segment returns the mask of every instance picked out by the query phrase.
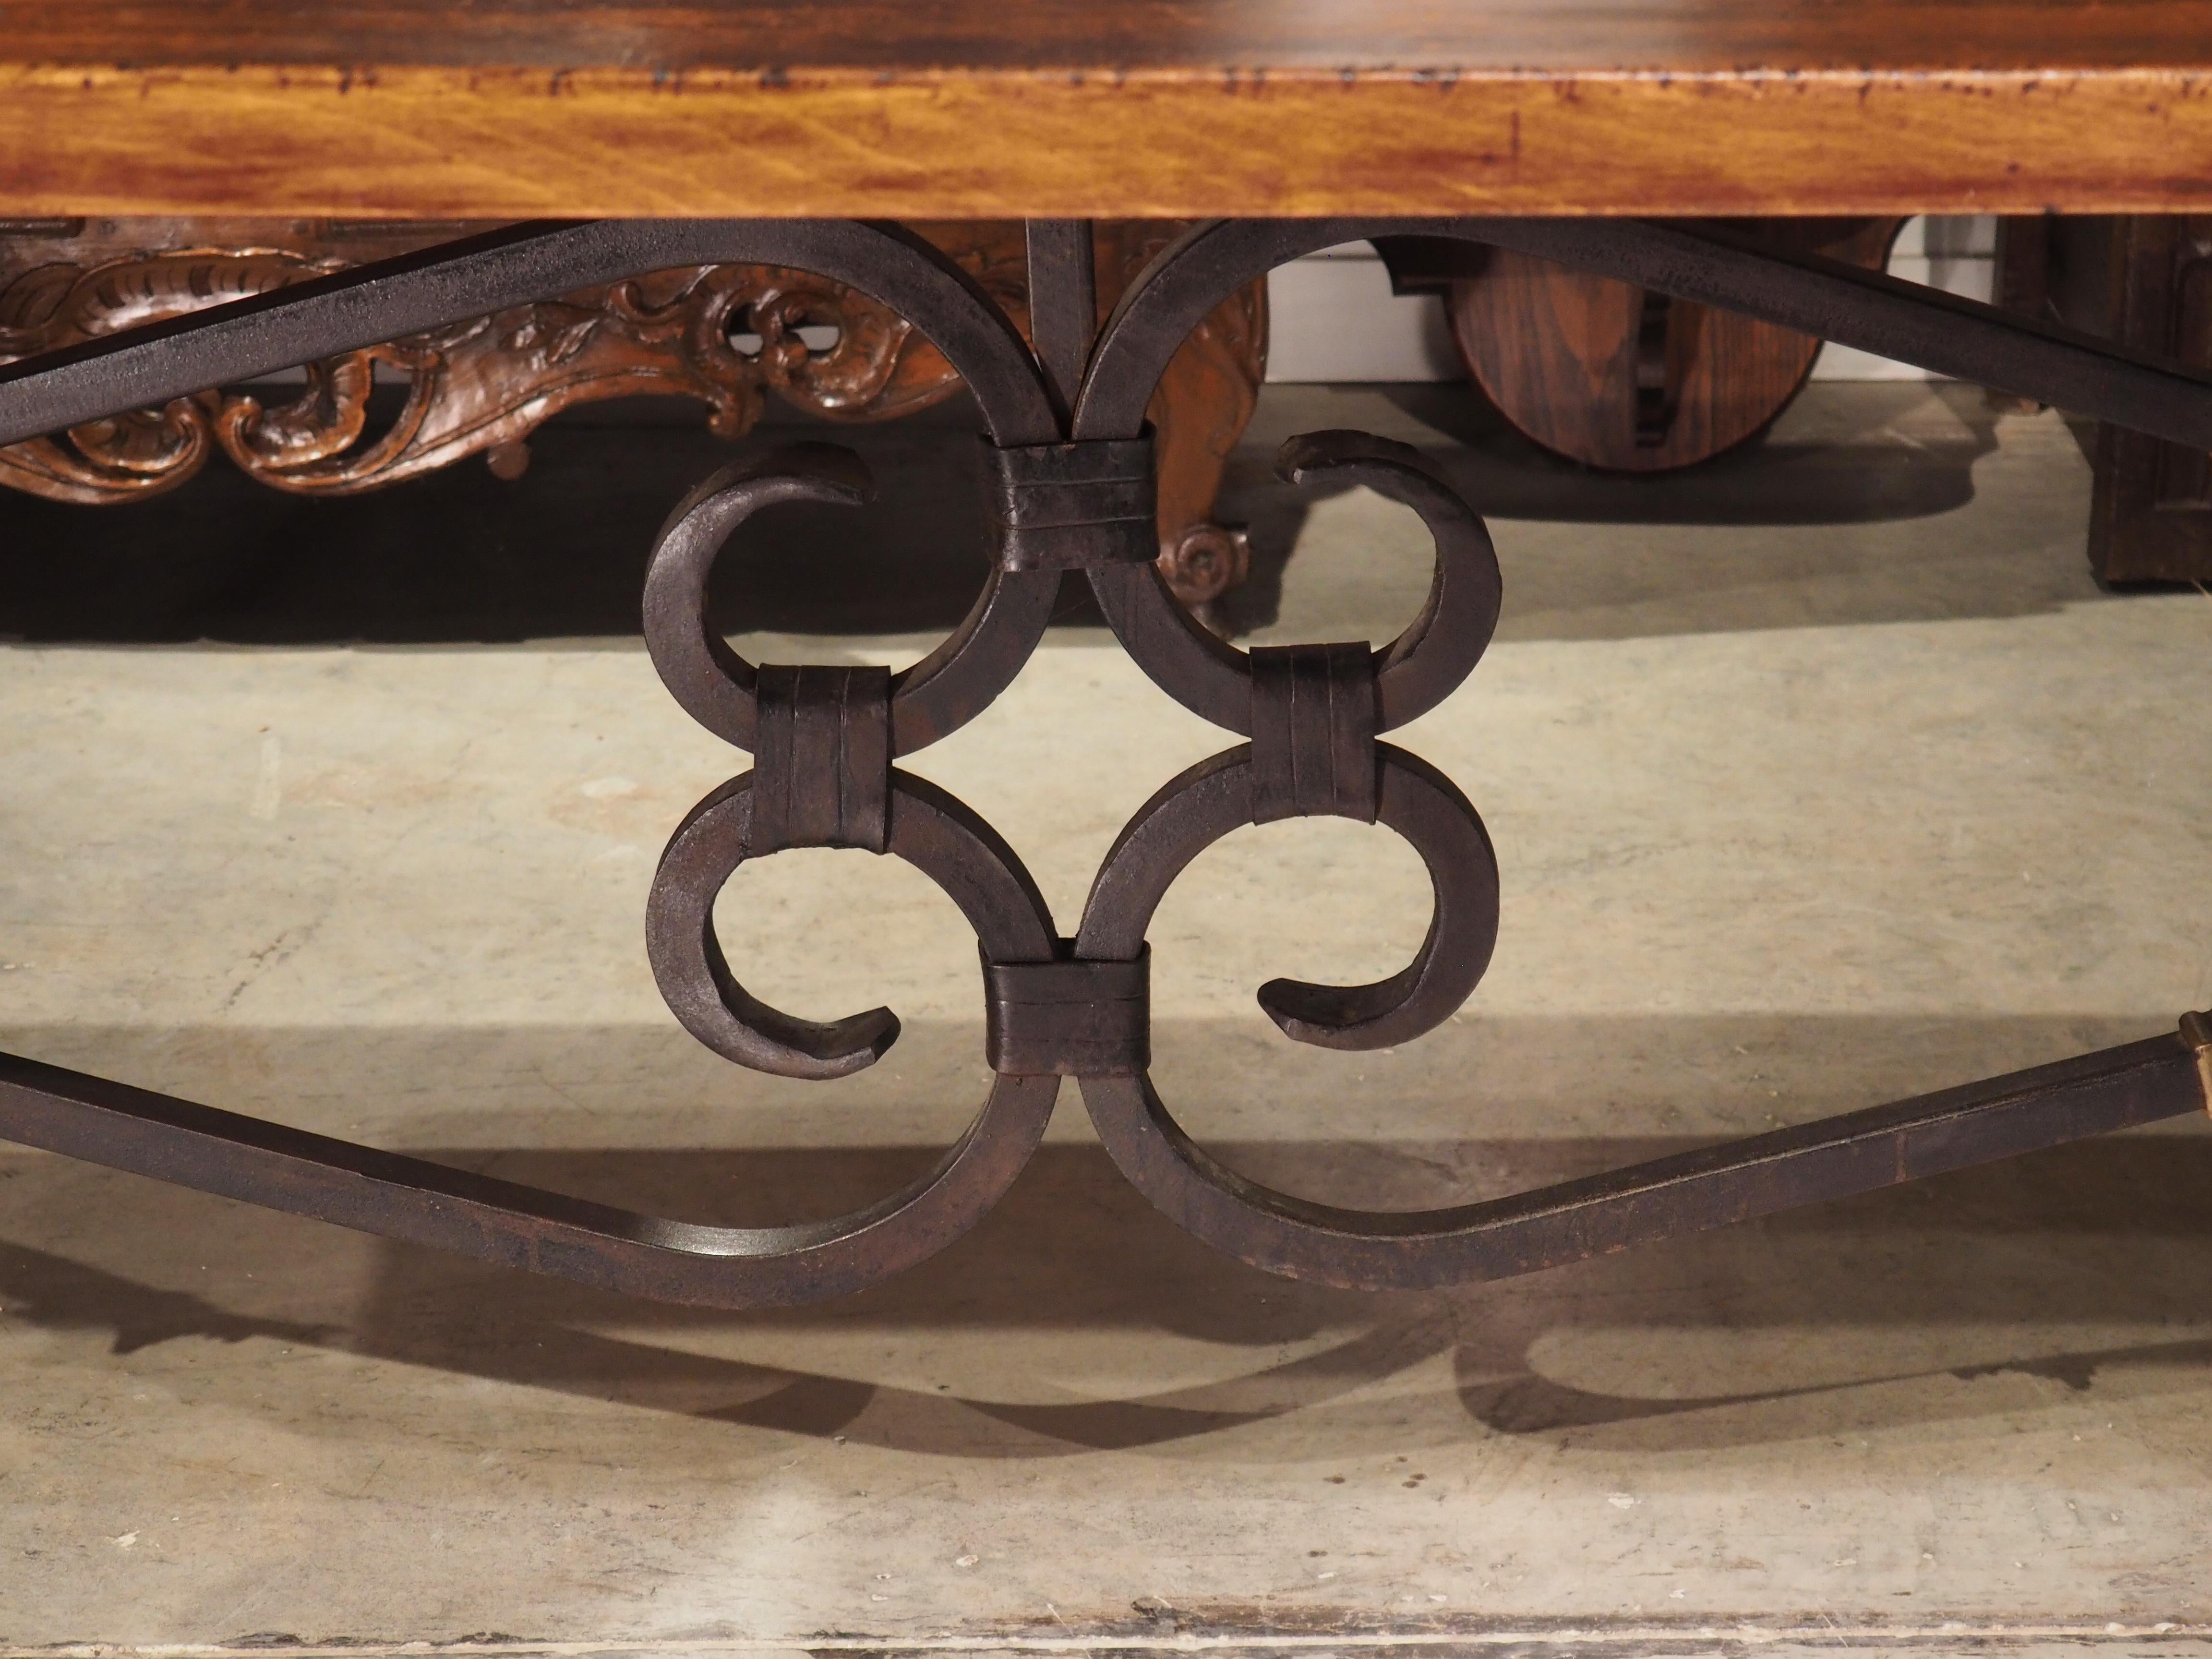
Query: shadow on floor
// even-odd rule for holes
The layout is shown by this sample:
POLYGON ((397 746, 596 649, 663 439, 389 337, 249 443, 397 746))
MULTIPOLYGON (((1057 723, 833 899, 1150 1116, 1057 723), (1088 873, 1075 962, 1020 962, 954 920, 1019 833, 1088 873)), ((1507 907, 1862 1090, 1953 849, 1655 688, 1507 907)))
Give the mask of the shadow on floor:
POLYGON ((878 501, 855 510, 795 505, 768 508, 752 522, 740 555, 720 561, 714 591, 723 625, 795 632, 890 634, 951 629, 978 593, 988 567, 980 444, 963 404, 884 426, 766 425, 738 447, 650 405, 634 424, 560 419, 533 437, 530 471, 507 483, 475 461, 365 495, 322 499, 283 495, 218 461, 172 495, 125 506, 84 508, 0 492, 0 635, 38 641, 175 642, 204 639, 241 644, 505 642, 545 637, 636 636, 647 553, 667 513, 688 490, 733 458, 802 438, 837 441, 863 454, 875 477, 878 501))
POLYGON ((1331 401, 1384 405, 1411 424, 1402 435, 1432 453, 1459 489, 1488 517, 1528 521, 1636 526, 1798 526, 1908 521, 1954 511, 1974 499, 1973 464, 1998 447, 1997 419, 1980 390, 1961 385, 1823 383, 1805 392, 1809 419, 1790 416, 1747 442, 1692 466, 1654 476, 1599 471, 1554 454, 1522 436, 1481 398, 1455 385, 1274 388, 1276 405, 1264 406, 1248 434, 1258 458, 1278 435, 1281 413, 1319 419, 1331 401), (1893 424, 1935 405, 1948 412, 1938 441, 1899 441, 1893 424))
MULTIPOLYGON (((532 439, 532 467, 519 483, 501 483, 473 461, 366 496, 313 500, 274 493, 218 461, 174 494, 125 506, 90 509, 0 491, 0 636, 44 642, 409 643, 501 642, 551 637, 635 637, 646 550, 669 507, 739 449, 711 437, 687 409, 605 405, 555 420, 532 439)), ((1925 520, 1972 499, 1972 464, 1996 447, 1996 422, 1974 392, 1954 389, 1948 439, 1911 445, 1881 438, 1881 423, 1926 389, 1820 386, 1817 441, 1781 434, 1685 471, 1652 479, 1597 474, 1547 454, 1513 434, 1461 387, 1270 387, 1225 484, 1220 516, 1252 528, 1255 577, 1224 614, 1232 632, 1267 623, 1310 504, 1269 471, 1274 446, 1291 431, 1346 422, 1404 426, 1486 515, 1500 520, 1657 526, 1844 525, 1925 520)), ((860 451, 876 474, 879 500, 860 509, 772 508, 716 574, 717 611, 726 628, 791 633, 903 634, 950 630, 967 611, 988 568, 975 417, 963 399, 886 426, 799 421, 760 428, 741 447, 748 452, 799 437, 827 438, 860 451)), ((1620 565, 1602 543, 1587 566, 1541 571, 1545 611, 1618 597, 1620 565)), ((1658 584, 1693 607, 1715 573, 1682 561, 1658 584)), ((1063 596, 1063 621, 1097 623, 1086 594, 1073 581, 1063 596)), ((1859 607, 1878 617, 1895 605, 1872 568, 1859 607)), ((1799 574, 1785 547, 1769 578, 1799 574)), ((1509 618, 1529 597, 1509 580, 1509 618)), ((1921 555, 1899 548, 1900 568, 1921 555)))
MULTIPOLYGON (((1451 1388, 1467 1419, 1495 1431, 1654 1450, 1769 1444, 1838 1432, 2040 1412, 2084 1391, 2107 1403, 2203 1386, 2212 1290, 2212 1136, 2182 1130, 2098 1140, 1496 1284, 1433 1293, 1360 1294, 1278 1280, 1213 1252, 1157 1215, 1092 1143, 1052 1141, 975 1231, 917 1269, 852 1297, 801 1309, 733 1313, 651 1304, 396 1243, 363 1244, 342 1231, 54 1158, 8 1168, 0 1297, 12 1322, 102 1335, 116 1356, 184 1339, 304 1346, 696 1418, 968 1458, 1027 1458, 1176 1442, 1292 1413, 1320 1421, 1310 1456, 1367 1445, 1404 1451, 1403 1391, 1451 1388), (1080 1384, 1099 1343, 1162 1348, 1146 1374, 1208 1378, 1125 1395, 1080 1384)), ((924 1146, 428 1146, 421 1155, 664 1215, 736 1224, 840 1212, 893 1188, 936 1156, 924 1146)), ((1217 1146, 1233 1167, 1288 1188, 1371 1203, 1468 1200, 1686 1149, 1704 1138, 1671 1134, 1352 1142, 1292 1139, 1217 1146)), ((1871 1092, 1881 1068, 1948 1053, 1934 1079, 1951 1081, 1984 1048, 2032 1060, 2070 1042, 2064 1021, 1912 1022, 1842 1021, 1819 1036, 1795 1021, 1800 1066, 1824 1085, 1871 1092)), ((1649 1076, 1656 1045, 1759 1054, 1760 1022, 1709 1021, 1631 1034, 1634 1076, 1649 1076)), ((1577 1042, 1577 1021, 1503 1036, 1499 1059, 1577 1042)), ((210 1389, 262 1387, 210 1362, 196 1372, 210 1389)), ((329 1040, 297 1057, 331 1075, 329 1040)), ((291 1065, 265 1054, 280 1090, 291 1065)), ((1844 1104, 1820 1097, 1793 1116, 1844 1104)), ((1524 1101, 1511 1121, 1542 1121, 1524 1101)))
POLYGON ((1999 451, 1999 422, 1978 389, 1953 385, 1827 383, 1812 387, 1775 428, 1754 441, 1680 471, 1642 477, 1593 471, 1539 449, 1455 386, 1273 387, 1226 477, 1221 514, 1249 525, 1254 556, 1250 580, 1218 607, 1217 621, 1234 635, 1275 625, 1292 561, 1358 556, 1307 534, 1313 509, 1341 489, 1289 489, 1270 472, 1273 447, 1296 429, 1348 424, 1415 444, 1492 526, 1506 581, 1501 640, 1624 638, 1687 633, 2039 614, 2099 597, 2086 562, 2089 469, 2055 415, 2014 430, 2032 459, 2014 459, 1995 498, 1978 503, 1975 468, 1999 451))
MULTIPOLYGON (((402 1245, 386 1244, 366 1306, 340 1318, 290 1318, 225 1308, 253 1261, 277 1273, 272 1253, 313 1252, 313 1224, 278 1217, 198 1246, 222 1289, 204 1295, 159 1287, 26 1245, 0 1244, 0 1293, 12 1318, 57 1329, 111 1332, 117 1356, 185 1338, 325 1346, 383 1360, 710 1419, 939 1455, 1016 1459, 1173 1443, 1290 1413, 1340 1414, 1357 1441, 1363 1391, 1447 1354, 1465 1413, 1491 1430, 1657 1450, 1742 1445, 2026 1409, 2097 1388, 2126 1396, 2201 1386, 2212 1338, 2066 1345, 2068 1328, 2201 1321, 2212 1287, 2211 1146, 2124 1139, 2075 1147, 1511 1282, 1443 1294, 1360 1295, 1276 1281, 1206 1249, 1151 1212, 1094 1146, 1048 1146, 1003 1206, 969 1237, 900 1279, 823 1308, 740 1314, 653 1306, 402 1245), (1008 1346, 1003 1376, 940 1389, 805 1365, 807 1333, 967 1333, 992 1350, 992 1333, 1038 1328, 1173 1333, 1265 1360, 1243 1374, 1131 1397, 1038 1402, 1033 1348, 1008 1346), (1694 1365, 1677 1343, 1626 1370, 1609 1352, 1598 1380, 1555 1374, 1544 1340, 1585 1322, 1629 1350, 1671 1328, 1704 1333, 1694 1365)), ((680 1193, 744 1171, 817 1199, 883 1188, 898 1153, 574 1151, 503 1156, 501 1165, 553 1185, 618 1186, 641 1201, 681 1211, 680 1193)), ((1582 1148, 1614 1161, 1664 1154, 1692 1144, 1670 1139, 1582 1148)), ((1297 1156, 1325 1168, 1338 1149, 1308 1145, 1297 1156)), ((153 1210, 219 1202, 178 1194, 153 1210)))

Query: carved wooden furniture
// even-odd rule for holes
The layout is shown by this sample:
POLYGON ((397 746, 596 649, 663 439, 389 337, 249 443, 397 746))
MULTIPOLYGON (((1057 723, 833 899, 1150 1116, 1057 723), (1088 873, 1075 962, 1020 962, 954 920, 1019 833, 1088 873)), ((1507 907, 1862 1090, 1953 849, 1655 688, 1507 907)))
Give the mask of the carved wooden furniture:
MULTIPOLYGON (((1999 222, 1999 300, 2011 308, 2066 323, 2146 352, 2212 369, 2212 216, 2201 215, 2011 216, 1999 222)), ((2212 581, 2212 460, 2203 448, 2179 445, 2101 422, 2090 449, 2094 478, 2087 550, 2093 571, 2108 582, 2212 581)))
MULTIPOLYGON (((646 274, 310 364, 302 392, 272 407, 265 392, 210 392, 0 449, 0 484, 72 503, 114 504, 178 488, 219 452, 256 480, 290 493, 339 495, 381 488, 481 453, 501 477, 518 477, 528 463, 527 434, 549 417, 583 403, 653 392, 698 399, 714 433, 735 440, 753 428, 769 396, 834 422, 887 420, 943 402, 959 385, 945 358, 908 322, 852 288, 796 270, 726 264, 646 274), (397 418, 373 430, 368 397, 380 369, 407 386, 397 418)), ((0 361, 48 351, 492 228, 489 225, 326 221, 76 219, 0 224, 0 361)), ((1267 318, 1263 283, 1225 301, 1192 335, 1164 378, 1150 413, 1158 440, 1162 572, 1184 603, 1202 606, 1242 579, 1250 556, 1243 532, 1210 520, 1223 467, 1250 416, 1264 368, 1267 318)), ((976 277, 1025 331, 1029 325, 1023 232, 1017 222, 917 225, 976 277)), ((1122 221, 1101 228, 1098 292, 1115 295, 1182 226, 1122 221)))
MULTIPOLYGON (((1365 485, 1418 514, 1435 546, 1429 601, 1397 639, 1237 649, 1196 625, 1158 573, 1159 461, 1146 419, 1189 334, 1285 260, 1353 239, 1429 238, 1537 261, 2007 389, 2201 452, 2212 447, 2212 375, 1726 227, 1626 216, 1884 215, 2044 206, 2142 212, 2194 205, 2212 167, 2212 33, 2196 0, 2090 8, 1965 0, 1606 4, 1598 0, 1323 0, 1306 5, 782 0, 710 8, 520 0, 310 8, 260 0, 151 15, 126 0, 82 0, 15 26, 0 45, 0 212, 510 218, 557 213, 0 367, 0 444, 111 420, 291 364, 329 362, 494 317, 563 340, 573 301, 659 271, 769 266, 861 289, 929 338, 969 387, 988 444, 994 575, 952 637, 908 670, 747 662, 714 627, 705 598, 714 558, 763 506, 857 504, 872 488, 856 456, 824 444, 744 456, 677 501, 649 556, 641 629, 665 690, 699 725, 751 759, 678 823, 648 890, 644 951, 673 1018, 719 1055, 783 1076, 829 1080, 872 1066, 900 1035, 891 1010, 799 1020, 749 994, 713 931, 714 896, 738 865, 792 848, 838 847, 902 857, 943 886, 979 939, 988 1091, 969 1127, 916 1182, 842 1218, 744 1230, 633 1213, 240 1115, 19 1057, 0 1057, 0 1136, 196 1188, 617 1290, 720 1307, 780 1306, 873 1284, 957 1238, 1018 1179, 1070 1076, 1115 1165, 1176 1223, 1265 1271, 1358 1288, 1434 1285, 1512 1274, 2203 1109, 2212 1103, 2212 1015, 2069 1060, 1509 1197, 1422 1212, 1369 1213, 1265 1188, 1194 1145, 1150 1079, 1149 921, 1169 888, 1210 844, 1244 825, 1321 814, 1387 825, 1416 848, 1431 879, 1434 920, 1411 964, 1370 985, 1269 981, 1257 999, 1289 1040, 1351 1050, 1399 1044, 1446 1020, 1487 971, 1498 923, 1499 863, 1475 808, 1449 778, 1381 736, 1434 708, 1479 667, 1501 612, 1501 571, 1480 517, 1413 450, 1354 432, 1291 439, 1279 465, 1293 485, 1365 485), (1144 804, 1114 842, 1068 934, 1006 841, 964 803, 894 763, 988 713, 1042 638, 1066 574, 1080 571, 1121 646, 1164 693, 1232 739, 1144 804), (1030 335, 975 270, 882 215, 1024 217, 1030 335), (1180 234, 1117 295, 1101 284, 1093 216, 1224 216, 1180 234)), ((675 296, 635 289, 641 314, 675 296)))
MULTIPOLYGON (((1446 314, 1473 382, 1511 424, 1543 447, 1595 466, 1628 471, 1667 471, 1707 459, 1762 432, 1802 390, 1822 343, 1814 337, 1500 250, 1455 275, 1449 286, 1446 314)), ((1874 270, 1884 268, 1902 218, 1755 221, 1743 228, 1778 247, 1814 252, 1874 270)))

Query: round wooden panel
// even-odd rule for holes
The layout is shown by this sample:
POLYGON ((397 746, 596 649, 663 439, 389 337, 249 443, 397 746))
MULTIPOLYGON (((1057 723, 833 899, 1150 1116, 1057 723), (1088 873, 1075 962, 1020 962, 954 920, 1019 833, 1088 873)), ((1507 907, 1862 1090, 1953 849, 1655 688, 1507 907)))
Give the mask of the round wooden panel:
MULTIPOLYGON (((1473 379, 1512 424, 1540 445, 1594 466, 1628 471, 1658 471, 1703 460, 1758 434, 1778 415, 1802 385, 1821 343, 1813 337, 1758 320, 1657 295, 1534 258, 1494 248, 1478 273, 1454 278, 1446 303, 1455 339, 1473 379)), ((1758 221, 1757 232, 1782 246, 1880 269, 1902 220, 1884 219, 1758 221)))

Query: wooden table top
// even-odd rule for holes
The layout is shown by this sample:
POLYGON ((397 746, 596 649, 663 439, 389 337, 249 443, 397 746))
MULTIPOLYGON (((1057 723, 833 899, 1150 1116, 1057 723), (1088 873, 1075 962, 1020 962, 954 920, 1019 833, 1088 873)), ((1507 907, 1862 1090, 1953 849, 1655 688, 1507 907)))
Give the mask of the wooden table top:
POLYGON ((1147 216, 1575 212, 1670 214, 2188 210, 2212 199, 2212 0, 0 0, 0 215, 253 213, 418 217, 633 215, 1147 216))

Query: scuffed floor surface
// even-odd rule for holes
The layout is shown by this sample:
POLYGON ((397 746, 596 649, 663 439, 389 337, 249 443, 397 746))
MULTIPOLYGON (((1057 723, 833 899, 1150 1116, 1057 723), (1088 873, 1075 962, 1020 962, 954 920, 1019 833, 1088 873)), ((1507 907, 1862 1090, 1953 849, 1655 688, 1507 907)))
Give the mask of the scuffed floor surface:
MULTIPOLYGON (((1280 1283, 1212 1254, 1149 1212, 1098 1152, 1070 1085, 1049 1141, 999 1212, 921 1271, 847 1302, 754 1316, 667 1310, 537 1280, 12 1148, 0 1160, 0 1646, 457 1643, 501 1652, 1200 1648, 1788 1654, 1882 1649, 2206 1653, 2212 1589, 2212 1127, 2199 1120, 1462 1293, 1365 1297, 1280 1283)), ((1994 418, 1965 392, 1818 387, 1759 453, 1656 485, 1583 478, 1490 440, 1455 448, 1449 400, 1273 387, 1231 492, 1263 556, 1231 620, 1256 641, 1382 636, 1418 605, 1426 554, 1411 515, 1363 493, 1301 502, 1265 475, 1269 443, 1304 427, 1367 424, 1435 449, 1492 519, 1508 588, 1500 639, 1465 690, 1400 739, 1450 773, 1486 817, 1504 873, 1504 922, 1490 977, 1452 1024, 1394 1054, 1293 1049, 1251 1002, 1277 974, 1358 981, 1401 964, 1426 925, 1420 866, 1386 831, 1322 822, 1243 831, 1185 875, 1154 925, 1160 1086, 1199 1135, 1250 1173, 1307 1193, 1398 1206, 1471 1197, 2152 1035, 2212 999, 2212 597, 2099 594, 2082 567, 2087 471, 2057 416, 1994 418)), ((695 1046, 657 1000, 640 940, 653 860, 687 807, 743 763, 674 708, 625 623, 510 644, 331 644, 289 612, 289 644, 111 644, 47 604, 0 659, 0 1045, 201 1100, 702 1221, 823 1214, 892 1187, 959 1131, 984 1089, 974 946, 949 903, 910 869, 854 854, 795 854, 740 872, 719 911, 730 956, 758 993, 817 1017, 890 1002, 907 1034, 877 1069, 834 1085, 753 1078, 695 1046)), ((974 804, 1023 852, 1066 927, 1117 825, 1176 769, 1231 741, 1179 711, 1079 619, 976 725, 908 763, 974 804)), ((589 496, 586 439, 554 430, 525 489, 589 496)), ((920 628, 777 646, 823 659, 911 659, 920 628)), ((477 558, 426 521, 410 557, 477 558)), ((620 591, 643 543, 610 530, 620 591)))

